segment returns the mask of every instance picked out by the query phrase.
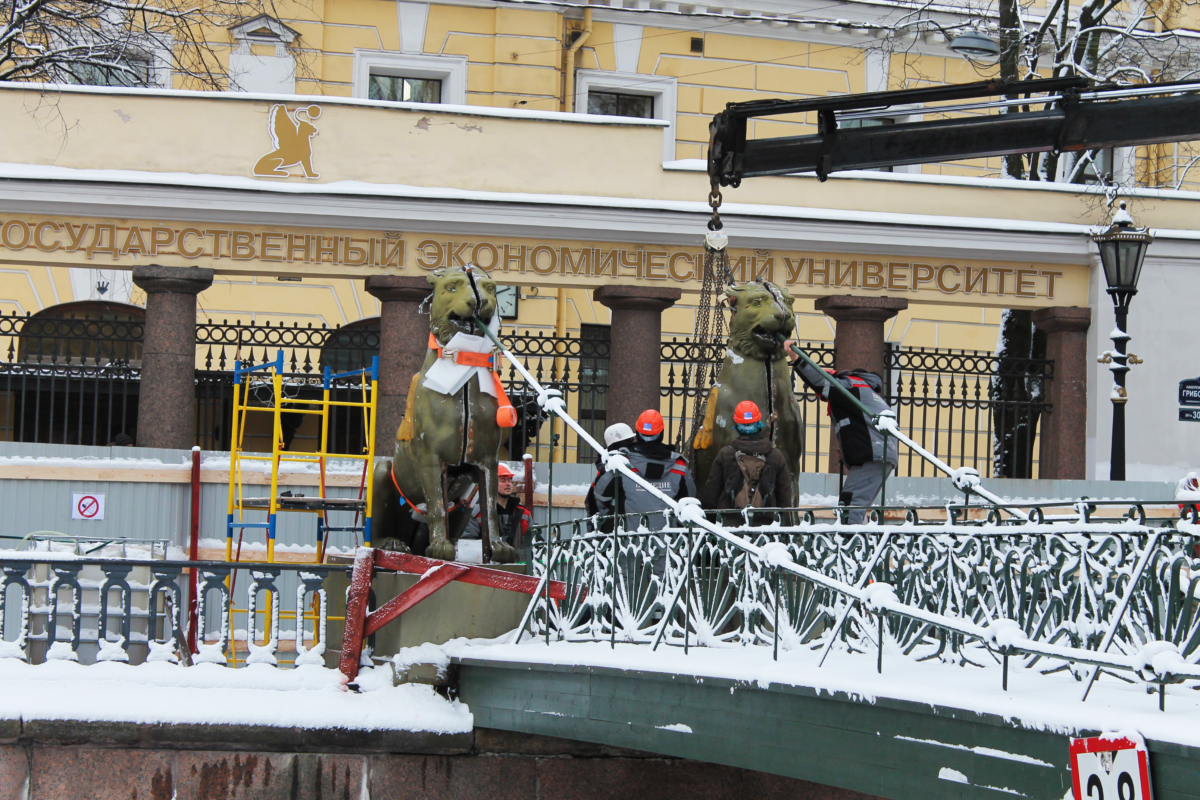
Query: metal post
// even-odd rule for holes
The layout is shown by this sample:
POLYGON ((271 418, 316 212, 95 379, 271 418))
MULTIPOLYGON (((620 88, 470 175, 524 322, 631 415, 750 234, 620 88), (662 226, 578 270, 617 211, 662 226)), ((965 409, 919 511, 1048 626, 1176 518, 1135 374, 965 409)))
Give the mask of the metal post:
POLYGON ((1112 339, 1115 351, 1111 356, 1112 365, 1110 369, 1112 373, 1114 386, 1111 398, 1113 409, 1110 463, 1110 481, 1126 481, 1125 431, 1126 377, 1129 370, 1128 364, 1127 347, 1129 337, 1126 332, 1128 309, 1128 298, 1125 302, 1115 307, 1116 325, 1112 339))
POLYGON ((623 523, 623 517, 620 513, 621 503, 622 477, 618 473, 614 478, 614 486, 613 553, 610 565, 611 584, 610 595, 610 648, 615 650, 615 633, 617 621, 617 562, 619 555, 619 546, 618 527, 623 523))
POLYGON ((779 577, 779 571, 777 567, 774 571, 775 596, 774 599, 774 620, 773 624, 774 634, 774 647, 773 660, 778 661, 779 629, 780 582, 779 577))

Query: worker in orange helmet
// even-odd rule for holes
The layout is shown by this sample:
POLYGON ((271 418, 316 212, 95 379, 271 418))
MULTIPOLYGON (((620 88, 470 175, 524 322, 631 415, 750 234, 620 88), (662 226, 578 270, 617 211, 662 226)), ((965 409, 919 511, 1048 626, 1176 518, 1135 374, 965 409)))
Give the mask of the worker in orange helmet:
POLYGON ((792 479, 785 454, 764 435, 764 423, 760 409, 754 402, 746 400, 736 404, 733 422, 738 438, 718 452, 708 479, 700 494, 702 505, 708 509, 774 508, 789 508, 792 503, 792 479))
MULTIPOLYGON (((528 509, 520 504, 514 492, 514 473, 506 464, 500 463, 497 472, 497 519, 499 527, 498 537, 513 547, 521 548, 531 523, 532 517, 528 509)), ((468 539, 481 539, 482 514, 478 500, 479 492, 473 489, 471 499, 471 516, 462 537, 468 539)))
MULTIPOLYGON (((649 408, 639 416, 634 426, 635 440, 626 447, 616 449, 629 459, 630 467, 663 494, 674 500, 696 496, 695 486, 686 459, 663 442, 665 426, 660 412, 649 408)), ((652 530, 662 529, 666 524, 666 514, 660 513, 668 508, 663 501, 641 485, 631 480, 622 480, 619 504, 615 502, 615 472, 604 472, 595 483, 595 498, 602 514, 647 514, 648 527, 652 530)), ((639 522, 633 519, 630 524, 635 528, 639 522)))

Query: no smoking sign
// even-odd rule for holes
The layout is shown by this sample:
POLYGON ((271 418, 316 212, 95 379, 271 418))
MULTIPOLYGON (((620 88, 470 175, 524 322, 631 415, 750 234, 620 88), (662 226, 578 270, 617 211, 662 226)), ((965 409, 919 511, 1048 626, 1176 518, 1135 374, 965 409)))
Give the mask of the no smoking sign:
POLYGON ((105 495, 90 493, 72 493, 72 520, 103 520, 105 512, 105 495))

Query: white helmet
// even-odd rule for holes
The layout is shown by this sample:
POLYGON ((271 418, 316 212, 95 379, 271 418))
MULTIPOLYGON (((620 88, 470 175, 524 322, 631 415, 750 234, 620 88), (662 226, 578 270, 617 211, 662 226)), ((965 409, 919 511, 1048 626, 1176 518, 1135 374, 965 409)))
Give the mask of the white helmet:
POLYGON ((604 435, 605 445, 609 447, 618 442, 635 437, 634 433, 630 426, 624 423, 615 423, 606 429, 604 435))

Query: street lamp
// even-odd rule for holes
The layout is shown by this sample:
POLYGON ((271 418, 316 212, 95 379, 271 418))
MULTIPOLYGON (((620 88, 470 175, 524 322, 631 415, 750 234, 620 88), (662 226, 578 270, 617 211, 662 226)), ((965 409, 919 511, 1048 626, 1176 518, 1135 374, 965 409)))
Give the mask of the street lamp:
POLYGON ((998 42, 981 31, 975 30, 969 30, 953 38, 949 46, 951 50, 972 60, 994 60, 999 56, 1001 49, 998 42))
POLYGON ((1135 365, 1143 362, 1134 354, 1125 354, 1130 337, 1126 330, 1130 299, 1137 293, 1137 284, 1148 247, 1153 238, 1146 228, 1135 228, 1132 216, 1126 211, 1126 204, 1123 200, 1108 229, 1091 237, 1098 247, 1108 288, 1114 303, 1116 325, 1111 335, 1115 350, 1108 350, 1099 357, 1100 363, 1108 364, 1113 376, 1113 386, 1110 396, 1113 406, 1113 413, 1110 470, 1110 481, 1125 481, 1125 405, 1127 401, 1126 376, 1131 364, 1135 365))

